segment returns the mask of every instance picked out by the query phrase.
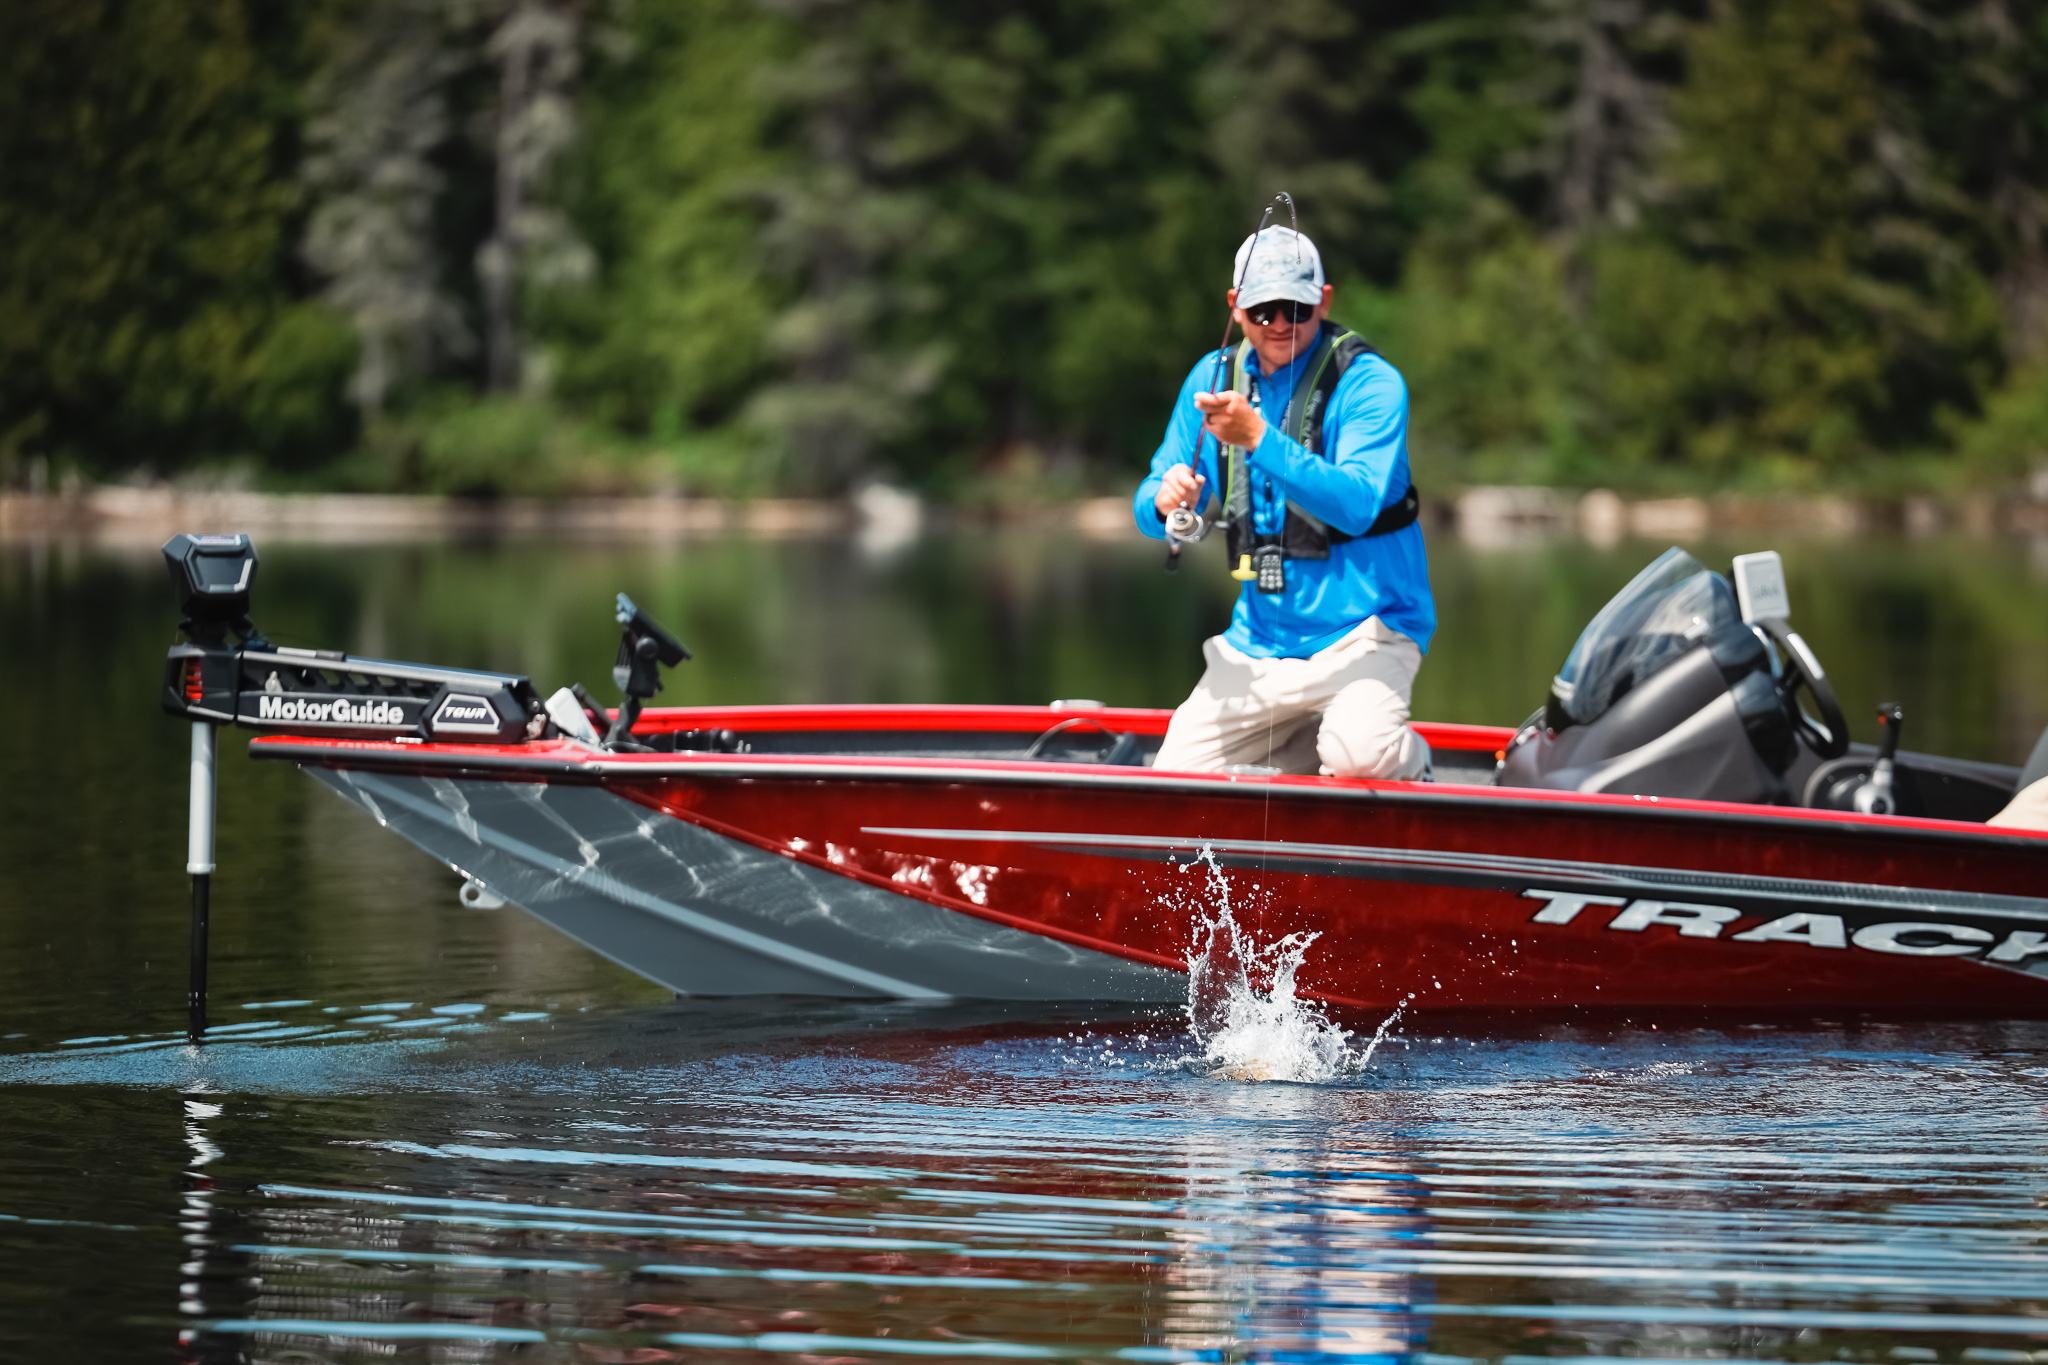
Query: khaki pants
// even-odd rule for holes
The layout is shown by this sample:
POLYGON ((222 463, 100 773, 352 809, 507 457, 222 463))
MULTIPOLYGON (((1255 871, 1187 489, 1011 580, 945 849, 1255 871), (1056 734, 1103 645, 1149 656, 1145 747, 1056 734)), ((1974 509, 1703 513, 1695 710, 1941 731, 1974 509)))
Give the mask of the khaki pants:
POLYGON ((1407 726, 1412 685, 1422 655, 1412 640, 1371 617, 1337 643, 1308 658, 1251 658, 1215 636, 1204 642, 1205 671, 1190 697, 1176 710, 1154 765, 1157 769, 1204 772, 1241 764, 1271 765, 1289 773, 1411 780, 1422 776, 1428 765, 1428 745, 1407 726))
POLYGON ((1985 822, 1994 827, 2036 831, 2048 831, 2048 778, 2033 782, 2019 791, 2006 807, 1985 822))

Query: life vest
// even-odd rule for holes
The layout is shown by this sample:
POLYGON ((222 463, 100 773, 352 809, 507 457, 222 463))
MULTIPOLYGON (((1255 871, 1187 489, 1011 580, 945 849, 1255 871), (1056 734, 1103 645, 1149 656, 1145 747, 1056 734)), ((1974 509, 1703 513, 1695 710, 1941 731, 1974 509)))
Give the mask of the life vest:
MULTIPOLYGON (((1222 517, 1230 565, 1235 569, 1249 556, 1276 546, 1284 559, 1328 560, 1332 544, 1389 534, 1413 524, 1419 516, 1419 496, 1412 484, 1358 536, 1336 530, 1288 499, 1282 529, 1277 535, 1252 530, 1250 481, 1243 447, 1226 447, 1222 517)), ((1316 456, 1323 450, 1322 418, 1331 395, 1347 369, 1359 356, 1379 353, 1359 335, 1324 321, 1288 405, 1275 427, 1316 456)), ((1252 344, 1244 340, 1231 359, 1231 385, 1238 392, 1250 396, 1252 344)))

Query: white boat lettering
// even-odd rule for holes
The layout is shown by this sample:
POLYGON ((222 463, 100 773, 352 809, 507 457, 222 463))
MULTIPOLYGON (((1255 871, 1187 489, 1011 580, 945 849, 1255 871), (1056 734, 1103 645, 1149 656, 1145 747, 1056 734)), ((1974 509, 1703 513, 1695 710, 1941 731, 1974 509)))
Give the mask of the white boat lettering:
POLYGON ((1973 945, 1992 942, 1996 936, 1987 931, 1967 926, 1917 922, 1875 924, 1858 930, 1851 938, 1855 946, 1887 953, 1921 956, 1956 956, 1974 954, 1980 949, 1973 945), (1923 938, 1947 936, 1948 941, 1913 943, 1903 941, 1907 935, 1923 938))
MULTIPOLYGON (((1731 942, 1800 944, 1814 948, 1842 950, 1852 946, 1886 954, 1927 957, 1960 957, 1984 953, 1984 960, 2011 965, 2048 957, 2048 932, 2012 930, 2000 941, 1996 933, 1969 925, 1924 921, 1884 922, 1850 931, 1841 915, 1795 911, 1726 937, 1731 942)), ((1545 902, 1532 917, 1533 924, 1571 925, 1587 907, 1610 907, 1614 912, 1605 927, 1615 931, 1642 932, 1656 925, 1674 928, 1680 937, 1717 938, 1745 913, 1732 907, 1650 899, 1637 899, 1532 887, 1521 892, 1522 898, 1545 902)))
POLYGON ((2031 931, 2012 931, 2000 945, 1987 954, 1987 960, 2005 963, 2019 962, 2035 956, 2048 955, 2048 935, 2031 931))
POLYGON ((1815 947, 1845 949, 1849 946, 1843 918, 1836 915, 1799 912, 1780 917, 1750 930, 1732 936, 1733 940, 1744 942, 1786 942, 1803 943, 1815 947))
POLYGON ((1741 912, 1728 907, 1656 900, 1637 900, 1632 902, 1609 922, 1608 929, 1640 932, 1656 924, 1673 926, 1682 936, 1714 938, 1729 923, 1739 918, 1741 912))
POLYGON ((382 700, 353 703, 344 698, 324 702, 278 695, 266 692, 258 697, 258 721, 291 723, 374 725, 401 725, 406 724, 401 706, 382 700))
POLYGON ((435 728, 474 733, 494 733, 499 729, 500 721, 497 711, 483 698, 459 694, 446 697, 435 712, 432 723, 435 728))
POLYGON ((1627 898, 1538 889, 1531 888, 1521 893, 1524 898, 1544 899, 1549 903, 1533 917, 1533 922, 1549 924, 1569 924, 1580 911, 1589 905, 1626 906, 1627 898))

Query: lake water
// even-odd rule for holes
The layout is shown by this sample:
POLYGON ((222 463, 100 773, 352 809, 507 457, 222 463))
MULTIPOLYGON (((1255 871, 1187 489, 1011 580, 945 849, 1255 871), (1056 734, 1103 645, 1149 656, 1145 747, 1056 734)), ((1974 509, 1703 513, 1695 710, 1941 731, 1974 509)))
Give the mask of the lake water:
MULTIPOLYGON (((184 730, 154 705, 174 615, 157 555, 59 545, 0 547, 0 619, 15 661, 15 716, 0 740, 0 1361, 435 1361, 1333 1360, 1439 1365, 1606 1359, 2048 1363, 2048 1025, 1650 1019, 1537 1025, 1429 1016, 1398 1022, 1364 1069, 1321 1085, 1236 1082, 1197 1065, 1177 1011, 676 1000, 510 911, 460 908, 454 877, 287 767, 249 763, 224 739, 210 1042, 185 1045, 184 730)), ((1169 706, 1189 687, 1232 587, 1214 562, 1163 575, 1154 546, 995 533, 880 547, 836 540, 265 548, 255 614, 276 641, 585 680, 608 697, 612 592, 625 589, 695 649, 663 701, 1043 701, 1060 695, 1169 706)), ((2023 543, 1928 540, 1784 544, 1796 619, 1830 669, 1861 739, 1876 701, 1905 703, 1908 746, 2016 763, 2048 721, 2048 556, 2023 543)), ((1431 546, 1443 627, 1416 689, 1422 718, 1513 723, 1531 711, 1584 619, 1663 546, 1473 548, 1447 538, 1431 546)), ((1693 547, 1719 566, 1748 544, 1693 547)))

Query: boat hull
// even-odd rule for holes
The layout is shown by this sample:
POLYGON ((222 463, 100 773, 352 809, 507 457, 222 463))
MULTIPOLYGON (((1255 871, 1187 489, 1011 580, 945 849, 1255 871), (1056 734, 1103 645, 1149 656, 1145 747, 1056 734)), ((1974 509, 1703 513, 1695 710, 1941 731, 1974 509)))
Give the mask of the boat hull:
POLYGON ((1227 906, 1255 943, 1314 934, 1296 983, 1303 994, 1341 1006, 1459 1010, 1674 1009, 1977 1016, 2048 1016, 2048 838, 1943 821, 1462 785, 1185 775, 1084 765, 780 754, 601 755, 559 744, 492 751, 266 739, 253 749, 296 761, 423 848, 583 943, 682 993, 1181 1001, 1197 927, 1227 906))
POLYGON ((310 774, 422 849, 593 950, 679 993, 691 995, 803 994, 862 998, 1179 1001, 1186 991, 1180 973, 956 913, 936 904, 844 878, 692 824, 662 817, 637 802, 598 785, 471 779, 314 767, 310 774))

